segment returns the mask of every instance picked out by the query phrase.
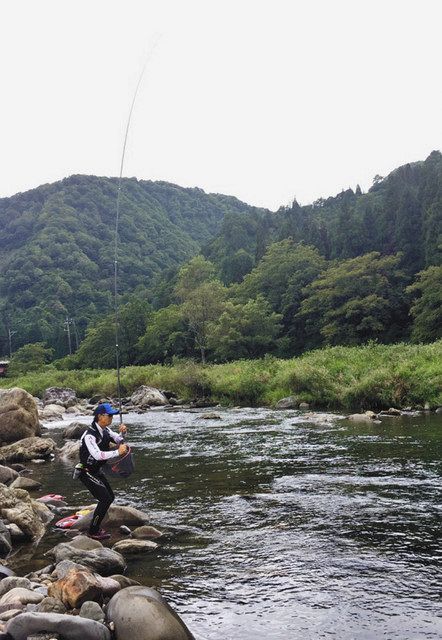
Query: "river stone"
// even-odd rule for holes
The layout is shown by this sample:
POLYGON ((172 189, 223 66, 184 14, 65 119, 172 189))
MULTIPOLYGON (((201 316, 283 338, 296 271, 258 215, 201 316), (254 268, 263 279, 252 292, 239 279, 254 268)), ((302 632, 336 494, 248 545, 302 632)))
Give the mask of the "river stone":
POLYGON ((310 409, 310 407, 309 403, 303 402, 302 401, 299 405, 299 409, 305 411, 310 409))
POLYGON ((26 589, 31 589, 31 582, 28 578, 15 576, 11 576, 5 578, 0 581, 0 597, 6 593, 14 588, 20 587, 26 589))
POLYGON ((75 391, 70 388, 55 387, 51 387, 45 390, 42 400, 44 405, 49 405, 56 402, 61 403, 65 407, 70 407, 76 405, 78 402, 75 391))
MULTIPOLYGON (((23 613, 19 616, 14 618, 7 623, 6 630, 14 640, 26 640, 31 634, 35 634, 41 632, 55 632, 70 640, 111 640, 111 634, 108 628, 101 623, 78 616, 74 616, 52 613, 46 613, 32 612, 30 613, 23 613)), ((130 633, 125 640, 132 639, 130 633)))
POLYGON ((130 399, 131 403, 139 407, 156 406, 163 406, 168 404, 168 400, 164 394, 158 389, 150 386, 143 385, 138 388, 132 395, 130 399))
POLYGON ((34 399, 29 393, 22 389, 16 387, 9 389, 0 389, 0 445, 9 443, 26 438, 40 435, 40 423, 39 423, 37 406, 34 399))
POLYGON ((275 406, 275 409, 282 410, 292 409, 296 409, 298 405, 298 402, 295 396, 289 396, 284 398, 283 398, 278 401, 275 406))
POLYGON ((17 488, 26 489, 27 491, 31 491, 40 489, 42 485, 41 483, 31 478, 25 477, 20 476, 14 480, 10 486, 13 488, 17 488))
POLYGON ((102 600, 102 591, 99 583, 95 575, 87 569, 78 570, 72 568, 64 577, 51 584, 48 589, 48 595, 59 600, 65 605, 71 608, 79 608, 85 601, 94 600, 102 600))
POLYGON ((43 599, 37 606, 37 611, 44 613, 66 613, 66 608, 62 601, 54 597, 48 596, 43 598, 43 599))
POLYGON ((17 462, 28 461, 37 458, 45 458, 56 452, 56 444, 51 438, 29 437, 20 440, 14 443, 0 448, 0 458, 7 462, 17 462))
POLYGON ((19 473, 15 470, 11 468, 6 466, 0 465, 0 483, 4 484, 9 485, 17 478, 19 477, 19 473))
POLYGON ((1 613, 0 614, 0 619, 3 623, 11 619, 17 615, 22 613, 23 609, 15 608, 17 609, 10 609, 1 613))
MULTIPOLYGON (((147 524, 149 520, 148 514, 129 506, 116 505, 112 504, 103 520, 103 526, 117 527, 123 524, 133 526, 147 524)), ((80 519, 72 526, 72 529, 86 530, 88 529, 93 516, 93 511, 96 505, 84 507, 92 509, 91 513, 80 519)))
POLYGON ((76 440, 80 439, 83 434, 90 426, 77 422, 72 422, 69 426, 65 428, 62 435, 64 439, 71 439, 76 440))
POLYGON ((15 523, 28 538, 35 540, 43 535, 45 528, 42 519, 43 508, 52 516, 51 512, 43 505, 31 499, 27 491, 20 489, 12 489, 4 485, 0 485, 0 515, 11 523, 15 523))
POLYGON ((65 411, 64 407, 57 404, 49 404, 43 408, 39 413, 39 418, 42 420, 54 420, 61 419, 65 411))
POLYGON ((114 550, 120 552, 123 556, 128 555, 150 552, 156 549, 159 545, 151 541, 145 540, 140 540, 126 539, 118 542, 111 548, 114 550))
POLYGON ((79 462, 79 456, 80 444, 79 440, 74 440, 72 441, 67 441, 58 451, 58 455, 63 459, 73 462, 79 462))
POLYGON ((126 566, 123 556, 115 551, 107 548, 96 549, 88 551, 77 549, 68 543, 61 543, 46 553, 54 555, 56 563, 65 560, 70 560, 86 567, 102 575, 107 576, 115 572, 119 573, 124 570, 126 566))
POLYGON ((222 419, 220 415, 215 413, 207 413, 200 416, 201 419, 210 420, 220 420, 222 419))
POLYGON ((75 568, 81 570, 86 568, 84 565, 67 560, 64 560, 58 563, 57 563, 52 573, 52 575, 58 579, 63 578, 71 569, 75 568))
POLYGON ((31 590, 27 588, 18 587, 14 587, 6 593, 0 598, 0 604, 7 604, 15 602, 19 602, 22 604, 38 604, 42 600, 44 596, 31 590))
POLYGON ((141 586, 140 583, 123 575, 115 574, 109 577, 109 578, 116 581, 120 586, 121 589, 123 589, 130 586, 141 586))
POLYGON ((85 601, 82 605, 79 614, 82 617, 86 618, 100 622, 104 622, 105 618, 105 614, 98 603, 93 601, 85 601))
POLYGON ((92 539, 87 536, 82 535, 78 535, 72 539, 69 543, 71 547, 82 550, 88 551, 96 549, 104 548, 103 544, 100 541, 92 539))
POLYGON ((154 527, 146 525, 144 525, 134 529, 132 533, 132 537, 136 539, 142 539, 157 538, 162 537, 163 533, 154 527))
POLYGON ((16 575, 14 571, 10 568, 4 565, 1 565, 0 563, 0 580, 2 580, 6 577, 16 576, 14 575, 16 575))
POLYGON ((190 632, 184 623, 168 604, 160 594, 153 589, 142 586, 134 586, 123 589, 113 596, 106 609, 106 618, 108 622, 113 622, 116 640, 194 640, 194 636, 190 632))

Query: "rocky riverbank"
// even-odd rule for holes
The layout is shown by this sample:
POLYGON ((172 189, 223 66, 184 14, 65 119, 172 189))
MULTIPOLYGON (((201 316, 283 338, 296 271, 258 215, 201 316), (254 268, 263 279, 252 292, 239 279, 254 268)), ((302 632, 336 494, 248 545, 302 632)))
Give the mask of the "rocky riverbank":
MULTIPOLYGON (((78 402, 73 391, 68 389, 49 390, 40 403, 20 388, 1 393, 0 421, 0 499, 0 637, 9 640, 42 639, 89 640, 159 640, 166 637, 172 640, 189 640, 194 636, 158 592, 124 576, 126 558, 155 553, 164 534, 149 524, 148 514, 128 506, 111 505, 104 525, 114 533, 112 549, 82 534, 88 527, 94 505, 68 506, 60 496, 32 498, 30 493, 45 490, 40 483, 28 477, 30 466, 49 461, 64 453, 46 433, 38 419, 50 420, 70 413, 90 415, 90 403, 78 402), (65 535, 65 539, 47 552, 48 565, 23 576, 14 574, 20 567, 19 559, 37 547, 45 534, 48 524, 81 508, 90 510, 89 515, 78 521, 65 535), (10 566, 12 560, 15 571, 10 566)), ((84 424, 75 432, 75 438, 80 438, 84 424)), ((78 440, 70 443, 78 451, 78 440)), ((73 438, 72 430, 67 437, 73 438)))

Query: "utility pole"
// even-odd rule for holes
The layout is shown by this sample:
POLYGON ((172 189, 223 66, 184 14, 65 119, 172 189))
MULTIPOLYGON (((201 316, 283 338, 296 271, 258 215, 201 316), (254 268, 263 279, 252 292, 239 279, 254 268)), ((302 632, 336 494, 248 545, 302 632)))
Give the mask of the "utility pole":
POLYGON ((66 316, 66 319, 64 323, 65 325, 65 329, 64 329, 67 333, 68 340, 69 354, 70 355, 72 355, 71 335, 70 329, 70 325, 72 321, 69 317, 70 316, 66 316))
POLYGON ((79 337, 77 328, 74 317, 71 320, 73 326, 75 339, 76 345, 76 349, 78 352, 79 344, 79 337))
POLYGON ((8 329, 8 336, 9 346, 9 350, 10 360, 12 357, 12 336, 17 333, 15 332, 17 331, 12 331, 9 327, 8 329))

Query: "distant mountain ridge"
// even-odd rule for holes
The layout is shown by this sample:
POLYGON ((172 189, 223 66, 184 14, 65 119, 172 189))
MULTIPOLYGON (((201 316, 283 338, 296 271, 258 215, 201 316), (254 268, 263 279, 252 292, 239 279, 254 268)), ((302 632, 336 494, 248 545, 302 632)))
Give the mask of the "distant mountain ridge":
MULTIPOLYGON (((67 315, 75 317, 79 330, 83 331, 89 321, 111 308, 117 179, 74 175, 69 178, 0 200, 0 298, 2 307, 3 335, 7 325, 20 326, 20 337, 15 338, 17 344, 42 340, 57 341, 54 331, 60 333, 59 339, 64 341, 62 320, 67 315)), ((233 197, 208 194, 197 188, 184 188, 164 182, 139 181, 135 179, 123 179, 119 229, 120 243, 120 291, 125 292, 150 285, 153 278, 165 269, 176 267, 187 260, 218 233, 224 216, 230 212, 239 215, 258 211, 233 197)))
MULTIPOLYGON (((301 207, 296 202, 275 212, 250 206, 231 196, 208 194, 197 188, 185 188, 165 183, 123 178, 120 222, 119 289, 122 294, 138 292, 141 298, 163 274, 172 272, 200 251, 216 265, 225 283, 239 282, 260 260, 270 243, 288 238, 316 247, 327 260, 340 260, 378 251, 383 255, 401 252, 402 267, 411 280, 418 271, 442 263, 442 154, 435 150, 425 161, 403 165, 384 178, 377 177, 368 193, 349 189, 335 196, 301 207)), ((8 328, 15 330, 15 345, 46 340, 60 356, 66 352, 66 340, 63 323, 66 316, 73 317, 81 335, 90 322, 109 312, 112 306, 113 248, 118 179, 92 176, 74 175, 66 179, 0 200, 0 351, 6 352, 6 336, 8 328)))

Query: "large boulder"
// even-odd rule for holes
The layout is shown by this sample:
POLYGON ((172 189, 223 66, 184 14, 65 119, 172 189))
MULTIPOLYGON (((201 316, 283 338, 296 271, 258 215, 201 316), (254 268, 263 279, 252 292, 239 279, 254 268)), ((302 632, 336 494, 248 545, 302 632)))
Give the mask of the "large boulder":
POLYGON ((46 554, 52 555, 57 563, 63 560, 68 560, 82 565, 101 575, 108 576, 114 573, 124 572, 126 566, 123 556, 117 552, 107 548, 101 548, 89 550, 79 549, 68 543, 60 543, 46 554))
POLYGON ((21 439, 40 435, 41 431, 40 426, 37 405, 33 397, 23 389, 15 387, 10 389, 0 389, 0 445, 11 443, 21 439))
POLYGON ((144 385, 136 390, 132 395, 130 399, 132 404, 140 407, 157 406, 163 406, 168 404, 168 400, 162 392, 156 388, 144 385))
POLYGON ((27 491, 31 491, 40 489, 42 485, 41 482, 32 479, 27 477, 20 476, 14 480, 10 486, 13 488, 17 488, 26 489, 27 491))
POLYGON ((44 505, 31 499, 28 492, 22 489, 12 489, 4 485, 0 485, 0 516, 11 523, 15 524, 23 533, 26 538, 32 540, 37 540, 45 533, 45 523, 54 517, 48 508, 44 505))
POLYGON ((121 590, 112 597, 106 609, 106 620, 114 623, 114 633, 116 640, 169 640, 194 640, 194 637, 184 623, 156 590, 142 586, 133 586, 121 590))
MULTIPOLYGON (((149 520, 149 515, 133 507, 120 505, 116 505, 112 504, 109 509, 103 521, 103 525, 107 527, 117 527, 121 525, 138 526, 148 524, 149 520)), ((95 509, 95 505, 91 505, 90 507, 85 507, 92 509, 91 513, 78 520, 71 528, 83 531, 89 528, 93 515, 93 510, 95 509)))
POLYGON ((27 461, 35 459, 42 459, 47 458, 56 451, 56 444, 51 438, 29 437, 30 438, 25 438, 6 446, 0 447, 0 460, 7 462, 18 462, 27 461))
POLYGON ((64 430, 62 435, 64 439, 78 440, 89 427, 89 425, 76 422, 69 424, 64 430))
MULTIPOLYGON (((6 632, 10 635, 5 637, 15 640, 27 640, 28 636, 44 632, 54 632, 70 640, 111 640, 111 633, 106 626, 98 622, 79 616, 72 616, 63 614, 51 613, 27 612, 19 615, 8 622, 6 628, 6 632)), ((131 638, 130 634, 127 638, 131 638)))
POLYGON ((42 400, 44 405, 59 404, 63 405, 65 408, 73 406, 77 404, 78 400, 76 396, 76 392, 70 388, 52 387, 45 390, 42 400))

